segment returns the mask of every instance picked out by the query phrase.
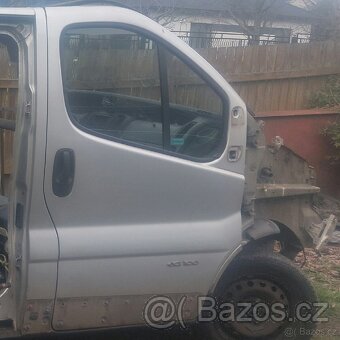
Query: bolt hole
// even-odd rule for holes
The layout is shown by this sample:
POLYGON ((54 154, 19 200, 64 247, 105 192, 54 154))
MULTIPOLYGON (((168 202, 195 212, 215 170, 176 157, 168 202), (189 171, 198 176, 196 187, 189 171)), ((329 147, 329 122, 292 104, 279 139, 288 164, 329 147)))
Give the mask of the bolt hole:
POLYGON ((254 285, 253 281, 248 281, 247 284, 249 287, 253 287, 254 285))

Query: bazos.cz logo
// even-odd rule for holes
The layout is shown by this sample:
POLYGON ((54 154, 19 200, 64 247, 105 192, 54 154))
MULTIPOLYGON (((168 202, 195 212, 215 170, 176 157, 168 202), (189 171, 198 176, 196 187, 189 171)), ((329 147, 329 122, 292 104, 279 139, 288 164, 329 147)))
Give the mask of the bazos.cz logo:
POLYGON ((150 299, 147 303, 144 309, 144 319, 147 325, 153 328, 158 329, 168 329, 173 327, 178 322, 182 328, 186 328, 183 318, 183 308, 187 298, 186 296, 183 296, 177 304, 170 298, 165 296, 157 296, 150 299))
MULTIPOLYGON (((262 323, 270 320, 277 323, 298 321, 303 322, 327 322, 328 318, 322 316, 329 307, 327 303, 314 303, 302 302, 295 306, 294 315, 288 312, 286 305, 278 302, 271 304, 260 302, 256 303, 246 302, 232 303, 234 302, 226 302, 219 304, 216 299, 209 297, 198 297, 197 305, 198 316, 196 322, 203 323, 217 321, 228 323, 230 322, 245 323, 262 323)), ((146 324, 155 329, 167 329, 172 328, 175 324, 179 324, 182 328, 186 328, 184 313, 184 307, 187 300, 185 295, 176 302, 172 298, 165 296, 155 296, 150 299, 145 306, 143 315, 146 324)))

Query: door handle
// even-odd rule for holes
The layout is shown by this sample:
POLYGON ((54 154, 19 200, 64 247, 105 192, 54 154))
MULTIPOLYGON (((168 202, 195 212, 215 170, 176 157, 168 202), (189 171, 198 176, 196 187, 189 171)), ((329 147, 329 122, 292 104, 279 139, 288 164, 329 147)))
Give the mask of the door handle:
POLYGON ((56 152, 53 169, 52 184, 53 192, 56 196, 60 197, 64 197, 68 196, 71 192, 73 187, 75 171, 75 157, 73 149, 61 149, 56 152))

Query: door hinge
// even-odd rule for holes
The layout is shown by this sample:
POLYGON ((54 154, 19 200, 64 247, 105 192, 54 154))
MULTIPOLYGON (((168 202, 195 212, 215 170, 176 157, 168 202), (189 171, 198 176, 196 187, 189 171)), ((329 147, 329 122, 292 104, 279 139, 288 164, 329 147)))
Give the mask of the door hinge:
POLYGON ((24 208, 23 204, 19 203, 17 203, 16 208, 16 213, 15 224, 17 228, 21 229, 23 228, 24 214, 24 208))
POLYGON ((27 101, 25 105, 25 110, 24 112, 26 116, 30 116, 31 115, 32 107, 31 101, 27 101))

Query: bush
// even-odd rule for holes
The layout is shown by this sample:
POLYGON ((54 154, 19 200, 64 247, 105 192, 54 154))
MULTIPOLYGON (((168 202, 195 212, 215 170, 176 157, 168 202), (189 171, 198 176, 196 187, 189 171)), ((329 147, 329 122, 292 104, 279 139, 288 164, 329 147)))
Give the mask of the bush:
MULTIPOLYGON (((313 94, 310 100, 310 106, 313 108, 340 108, 340 76, 338 75, 336 76, 330 76, 327 80, 323 88, 319 91, 313 94)), ((333 149, 332 155, 327 157, 329 161, 333 164, 340 164, 340 115, 337 120, 331 123, 322 130, 322 134, 328 138, 334 150, 333 149)))
POLYGON ((323 88, 319 91, 313 94, 310 100, 310 106, 313 108, 325 108, 336 107, 340 106, 340 76, 330 76, 327 80, 323 88))
POLYGON ((334 148, 336 150, 335 151, 334 155, 330 156, 328 156, 328 159, 334 164, 340 164, 340 118, 339 118, 334 122, 330 123, 327 127, 323 129, 322 133, 329 138, 330 142, 334 148))

